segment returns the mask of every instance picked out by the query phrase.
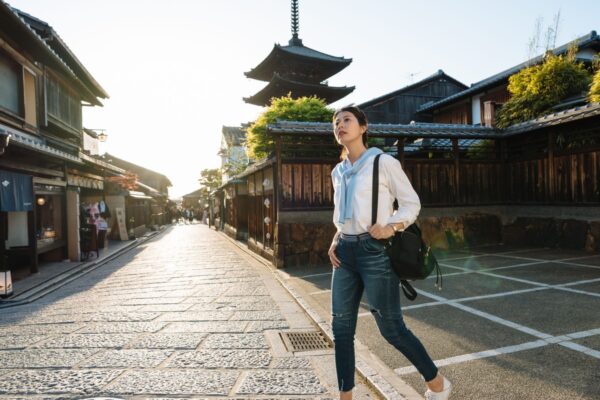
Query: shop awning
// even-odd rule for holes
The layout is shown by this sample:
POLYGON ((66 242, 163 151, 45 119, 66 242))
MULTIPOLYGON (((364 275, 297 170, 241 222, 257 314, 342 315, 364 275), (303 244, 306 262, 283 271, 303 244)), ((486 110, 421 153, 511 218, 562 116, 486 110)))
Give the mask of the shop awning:
POLYGON ((131 191, 131 189, 128 193, 128 196, 133 198, 140 199, 152 199, 152 197, 151 196, 147 196, 145 193, 136 191, 131 191))
POLYGON ((33 191, 32 176, 0 170, 0 211, 6 212, 29 211, 33 211, 33 191))

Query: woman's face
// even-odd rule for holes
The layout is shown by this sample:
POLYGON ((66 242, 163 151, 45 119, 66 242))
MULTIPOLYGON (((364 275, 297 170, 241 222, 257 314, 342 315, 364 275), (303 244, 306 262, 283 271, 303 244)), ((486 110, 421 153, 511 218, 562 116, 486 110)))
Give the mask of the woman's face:
POLYGON ((353 113, 347 111, 343 111, 336 115, 334 122, 334 134, 338 143, 345 146, 357 140, 362 141, 361 135, 367 130, 367 126, 361 126, 353 113))

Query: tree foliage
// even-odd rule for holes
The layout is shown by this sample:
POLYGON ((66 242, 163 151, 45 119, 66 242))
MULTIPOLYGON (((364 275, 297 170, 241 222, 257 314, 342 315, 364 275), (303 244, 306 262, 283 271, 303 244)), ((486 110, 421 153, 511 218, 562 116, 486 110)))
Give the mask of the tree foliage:
POLYGON ((249 158, 256 160, 267 158, 274 149, 274 140, 267 132, 267 125, 275 123, 278 120, 293 121, 316 122, 329 122, 332 120, 333 112, 324 101, 315 97, 302 97, 295 100, 289 95, 279 98, 273 98, 271 104, 247 130, 246 147, 249 158))
POLYGON ((598 58, 595 63, 596 71, 593 77, 588 97, 590 102, 600 102, 600 58, 598 58))
POLYGON ((209 202, 210 194, 212 192, 222 184, 222 172, 218 167, 213 169, 205 169, 200 172, 200 177, 199 182, 201 186, 199 193, 199 204, 205 204, 209 202))
POLYGON ((206 187, 210 191, 212 191, 219 187, 222 183, 222 174, 220 168, 215 168, 213 169, 205 169, 201 171, 200 176, 199 182, 202 187, 206 187))
POLYGON ((566 55, 556 55, 548 53, 543 63, 525 68, 509 78, 508 90, 511 96, 498 112, 497 119, 497 127, 504 128, 513 124, 536 118, 550 112, 552 107, 569 97, 586 91, 590 82, 591 77, 589 72, 582 63, 575 59, 577 48, 572 46, 566 55))

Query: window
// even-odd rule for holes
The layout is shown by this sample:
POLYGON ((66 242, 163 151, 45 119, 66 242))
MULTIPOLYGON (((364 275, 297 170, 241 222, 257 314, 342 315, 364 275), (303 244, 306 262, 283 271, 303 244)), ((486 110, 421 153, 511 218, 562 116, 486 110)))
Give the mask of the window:
POLYGON ((66 87, 51 76, 46 77, 47 100, 48 116, 77 131, 82 130, 82 118, 81 103, 78 97, 66 88, 66 87))
POLYGON ((15 114, 22 116, 23 114, 21 97, 22 75, 22 67, 17 63, 12 60, 4 53, 0 51, 0 108, 3 108, 15 114))

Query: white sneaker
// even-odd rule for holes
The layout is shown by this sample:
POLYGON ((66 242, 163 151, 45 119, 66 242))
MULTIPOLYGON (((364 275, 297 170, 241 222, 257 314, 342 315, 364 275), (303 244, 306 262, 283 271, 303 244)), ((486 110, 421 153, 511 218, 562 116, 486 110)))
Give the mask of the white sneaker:
POLYGON ((428 389, 425 393, 425 399, 428 400, 445 400, 449 399, 450 394, 452 387, 452 385, 450 381, 445 377, 443 377, 443 390, 440 392, 434 392, 428 389))

